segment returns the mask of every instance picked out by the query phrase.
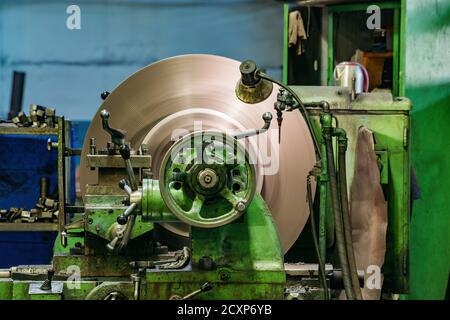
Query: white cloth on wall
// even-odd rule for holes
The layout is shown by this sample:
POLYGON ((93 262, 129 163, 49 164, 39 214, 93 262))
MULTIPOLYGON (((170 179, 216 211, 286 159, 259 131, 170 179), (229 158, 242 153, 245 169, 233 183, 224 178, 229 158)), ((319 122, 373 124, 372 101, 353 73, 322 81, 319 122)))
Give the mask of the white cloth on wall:
POLYGON ((295 46, 297 55, 301 55, 305 51, 304 46, 304 42, 307 38, 307 33, 306 33, 302 17, 299 11, 296 10, 289 13, 289 34, 288 39, 289 43, 289 47, 295 46))

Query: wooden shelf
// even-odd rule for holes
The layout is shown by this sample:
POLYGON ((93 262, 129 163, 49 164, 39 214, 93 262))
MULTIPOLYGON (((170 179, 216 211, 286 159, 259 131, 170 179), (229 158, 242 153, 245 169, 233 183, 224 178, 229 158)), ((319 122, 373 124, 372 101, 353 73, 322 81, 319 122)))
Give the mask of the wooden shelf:
POLYGON ((57 231, 58 229, 58 224, 56 223, 47 223, 43 222, 37 223, 34 222, 30 223, 25 222, 17 223, 13 223, 4 222, 0 223, 0 232, 3 231, 57 231))
POLYGON ((22 127, 0 126, 0 134, 9 134, 30 135, 58 135, 58 128, 44 128, 22 127))

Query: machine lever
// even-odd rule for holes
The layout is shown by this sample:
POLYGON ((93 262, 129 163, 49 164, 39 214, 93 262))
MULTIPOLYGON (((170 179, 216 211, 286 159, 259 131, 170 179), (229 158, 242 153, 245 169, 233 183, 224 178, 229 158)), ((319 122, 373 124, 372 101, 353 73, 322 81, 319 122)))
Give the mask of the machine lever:
POLYGON ((114 237, 106 246, 109 251, 113 253, 116 251, 116 248, 119 243, 122 239, 124 234, 124 229, 122 228, 120 229, 116 229, 116 233, 114 237))
POLYGON ((122 130, 118 129, 111 128, 109 125, 109 120, 110 114, 107 110, 103 109, 100 114, 100 115, 102 119, 102 125, 103 129, 111 135, 111 141, 115 144, 120 146, 121 145, 125 144, 125 136, 126 132, 122 130))
POLYGON ((43 283, 40 288, 41 290, 48 291, 52 290, 52 279, 54 275, 54 271, 53 269, 49 269, 48 271, 47 269, 47 278, 43 283))
POLYGON ((111 252, 114 252, 116 247, 118 243, 121 238, 121 236, 117 235, 119 236, 114 237, 113 240, 112 240, 106 245, 107 249, 111 252))
POLYGON ((210 290, 214 287, 213 286, 211 283, 207 282, 201 286, 201 288, 183 297, 182 300, 187 300, 203 292, 205 292, 210 290))
POLYGON ((129 207, 126 209, 124 213, 123 213, 117 217, 117 222, 121 225, 125 225, 128 221, 128 217, 133 213, 136 208, 136 203, 131 203, 129 207))
POLYGON ((132 192, 132 190, 130 186, 129 186, 127 181, 125 179, 121 179, 119 182, 119 187, 123 190, 130 196, 132 192))
POLYGON ((133 168, 132 167, 130 158, 131 154, 130 147, 125 144, 125 136, 126 132, 122 130, 118 129, 111 128, 109 125, 109 121, 110 113, 105 109, 103 109, 100 114, 102 121, 102 125, 103 129, 111 135, 111 140, 114 144, 114 145, 119 147, 119 151, 125 163, 127 173, 129 177, 132 192, 137 190, 137 184, 133 168))
MULTIPOLYGON (((64 150, 64 156, 80 156, 82 150, 79 148, 71 148, 65 147, 64 150)), ((55 142, 50 138, 48 138, 47 143, 47 151, 57 150, 59 146, 58 142, 57 141, 55 142)))
POLYGON ((271 121, 273 118, 272 114, 269 112, 265 112, 262 117, 264 121, 264 126, 260 129, 244 131, 235 135, 234 134, 234 138, 238 140, 239 139, 245 138, 263 133, 267 131, 269 129, 271 121))
MULTIPOLYGON (((123 236, 118 246, 117 251, 120 252, 127 246, 131 236, 132 230, 134 226, 136 218, 136 215, 134 214, 130 214, 130 216, 127 222, 127 224, 124 231, 123 236)), ((130 205, 129 209, 131 207, 130 205)))
POLYGON ((130 154, 130 149, 127 145, 123 144, 119 147, 119 151, 124 161, 126 166, 126 170, 129 177, 130 182, 132 191, 136 191, 138 188, 137 189, 137 184, 133 168, 131 162, 130 158, 131 152, 130 154))
POLYGON ((209 282, 205 282, 199 289, 192 292, 182 297, 178 295, 175 295, 170 298, 170 300, 186 300, 190 299, 203 292, 206 292, 212 289, 213 287, 213 285, 209 282))
POLYGON ((159 260, 139 261, 132 261, 129 263, 130 267, 135 268, 142 269, 140 268, 146 269, 150 269, 154 268, 158 266, 177 262, 177 259, 174 259, 170 258, 172 259, 159 260))

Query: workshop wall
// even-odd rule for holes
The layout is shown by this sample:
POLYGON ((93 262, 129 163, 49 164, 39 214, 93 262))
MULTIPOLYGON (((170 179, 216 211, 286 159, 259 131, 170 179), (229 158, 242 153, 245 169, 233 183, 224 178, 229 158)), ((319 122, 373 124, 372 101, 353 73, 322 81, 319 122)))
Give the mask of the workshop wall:
POLYGON ((72 120, 90 119, 100 104, 100 93, 105 90, 110 91, 132 73, 149 63, 175 55, 194 53, 204 53, 222 55, 239 60, 254 59, 274 77, 281 79, 282 49, 282 27, 283 19, 282 4, 269 0, 216 0, 212 1, 188 0, 115 0, 93 1, 82 0, 74 1, 49 0, 45 1, 17 0, 3 0, 0 4, 0 118, 5 118, 9 107, 12 71, 18 70, 27 72, 23 108, 27 113, 30 102, 56 108, 59 115, 63 115, 72 120), (67 15, 66 8, 72 4, 78 5, 81 10, 81 30, 69 30, 66 26, 67 15))
POLYGON ((405 74, 406 96, 413 100, 412 125, 412 160, 420 187, 421 199, 414 202, 412 213, 410 270, 411 277, 409 297, 413 299, 444 299, 450 267, 450 211, 449 206, 450 172, 449 160, 450 156, 450 75, 447 70, 450 59, 450 2, 446 0, 407 0, 406 5, 406 65, 405 74))

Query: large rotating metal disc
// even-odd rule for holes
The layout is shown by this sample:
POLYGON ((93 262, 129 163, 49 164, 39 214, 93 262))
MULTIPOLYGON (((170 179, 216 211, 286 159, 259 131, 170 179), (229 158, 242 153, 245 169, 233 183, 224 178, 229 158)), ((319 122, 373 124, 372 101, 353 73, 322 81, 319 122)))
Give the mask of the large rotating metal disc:
MULTIPOLYGON (((86 184, 96 184, 95 175, 86 166, 86 156, 89 151, 89 138, 96 137, 98 147, 103 147, 110 138, 101 125, 100 110, 106 109, 111 113, 110 126, 127 131, 126 139, 131 142, 133 148, 137 148, 143 143, 147 143, 152 157, 152 171, 156 179, 162 158, 173 142, 173 138, 193 131, 215 129, 223 131, 253 129, 262 128, 262 114, 267 111, 272 112, 278 89, 276 85, 269 99, 257 104, 244 104, 235 95, 235 88, 240 75, 239 68, 240 62, 223 57, 208 55, 184 55, 163 60, 148 66, 135 73, 118 86, 103 103, 93 119, 85 137, 82 153, 80 169, 80 183, 83 196, 86 184)), ((313 143, 305 122, 298 111, 284 114, 281 144, 279 146, 276 119, 272 121, 270 131, 243 141, 252 157, 256 159, 257 183, 257 191, 261 192, 274 218, 284 252, 288 250, 299 236, 308 218, 308 210, 306 198, 306 179, 315 162, 313 143)), ((165 227, 184 236, 187 229, 173 224, 165 227)))

